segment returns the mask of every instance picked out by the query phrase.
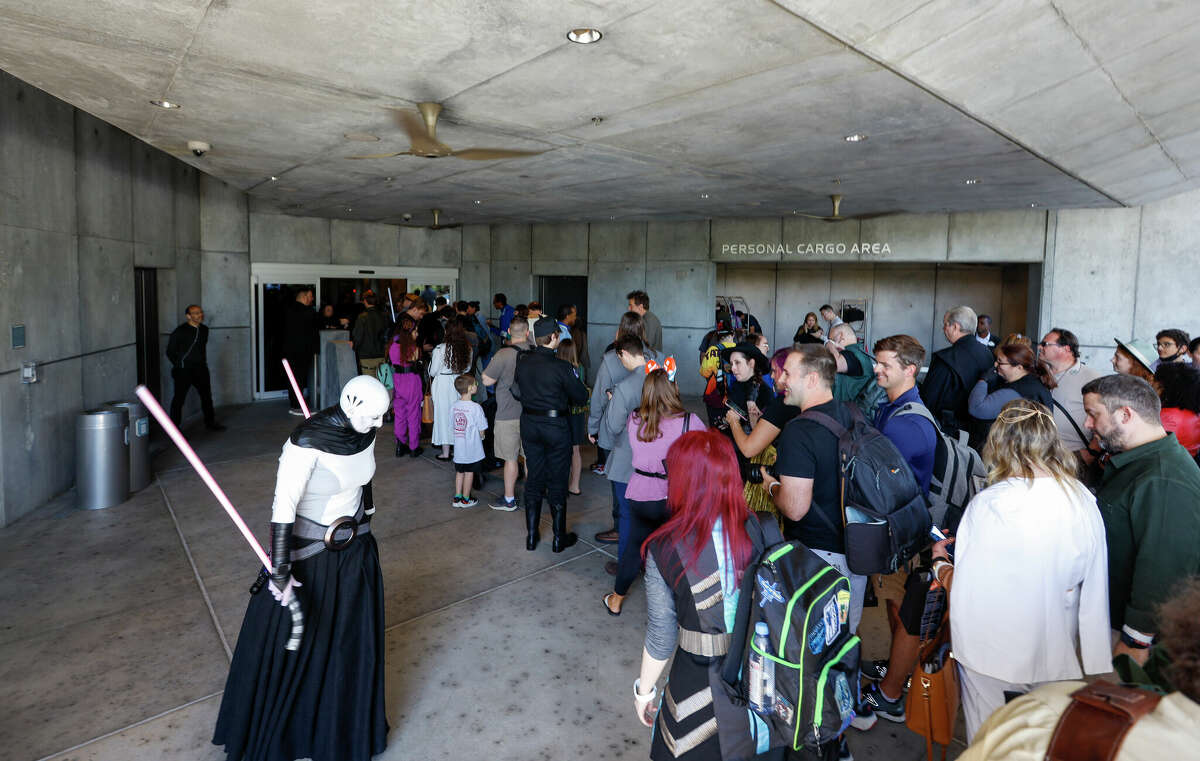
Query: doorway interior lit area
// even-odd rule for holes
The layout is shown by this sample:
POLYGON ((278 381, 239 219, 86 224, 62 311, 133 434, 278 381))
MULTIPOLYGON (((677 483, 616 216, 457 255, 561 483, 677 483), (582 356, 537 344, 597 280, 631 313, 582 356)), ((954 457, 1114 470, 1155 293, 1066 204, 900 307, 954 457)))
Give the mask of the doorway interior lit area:
POLYGON ((1163 696, 1155 705, 1133 663, 1200 662, 1200 625, 1170 626, 1171 616, 1200 609, 1186 582, 1200 566, 1200 0, 558 0, 401 2, 248 0, 0 0, 0 757, 0 761, 705 761, 722 758, 822 761, 1075 761, 1050 742, 1079 735, 1062 716, 1096 711, 1130 730, 1093 756, 1200 761, 1200 679, 1195 668, 1144 668, 1163 696), (768 580, 750 510, 790 542, 768 580), (742 666, 735 698, 715 680, 716 662, 742 666))

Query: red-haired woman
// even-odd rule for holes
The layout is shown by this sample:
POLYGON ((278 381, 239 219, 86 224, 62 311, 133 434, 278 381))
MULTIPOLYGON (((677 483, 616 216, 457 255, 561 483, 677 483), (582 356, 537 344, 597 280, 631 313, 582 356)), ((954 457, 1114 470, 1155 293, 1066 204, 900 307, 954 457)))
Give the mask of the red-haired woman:
POLYGON ((395 328, 389 341, 388 356, 393 368, 393 394, 394 434, 396 441, 395 455, 399 457, 406 454, 416 457, 424 450, 419 446, 421 431, 421 409, 423 401, 423 392, 420 361, 420 348, 416 342, 416 323, 410 316, 402 316, 395 328))
POLYGON ((732 611, 736 607, 741 575, 752 558, 752 543, 745 525, 751 515, 743 497, 738 462, 728 437, 717 431, 686 432, 670 448, 665 459, 668 476, 667 506, 670 518, 642 544, 648 611, 647 631, 639 679, 634 683, 635 711, 645 726, 655 725, 656 684, 668 660, 675 655, 666 689, 667 706, 689 706, 689 711, 659 711, 650 754, 655 761, 684 758, 694 761, 722 758, 721 747, 731 739, 749 735, 748 711, 730 704, 720 682, 732 611), (686 750, 683 744, 688 736, 705 738, 686 750), (685 657, 676 654, 677 649, 689 654, 685 657))

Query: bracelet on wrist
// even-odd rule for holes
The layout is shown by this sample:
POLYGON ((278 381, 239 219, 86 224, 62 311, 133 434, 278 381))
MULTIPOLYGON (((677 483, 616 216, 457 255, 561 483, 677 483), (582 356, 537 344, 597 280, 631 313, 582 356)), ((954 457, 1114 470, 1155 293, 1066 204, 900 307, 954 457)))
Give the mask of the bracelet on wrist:
POLYGON ((645 694, 639 693, 640 683, 640 679, 635 679, 634 686, 634 693, 635 701, 642 703, 650 702, 655 697, 657 690, 656 686, 652 685, 650 691, 645 694))

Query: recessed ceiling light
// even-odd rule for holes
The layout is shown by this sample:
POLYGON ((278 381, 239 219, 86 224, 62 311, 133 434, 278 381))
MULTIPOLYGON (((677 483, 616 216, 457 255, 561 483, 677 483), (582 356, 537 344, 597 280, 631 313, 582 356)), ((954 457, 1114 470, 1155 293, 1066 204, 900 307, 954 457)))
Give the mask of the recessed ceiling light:
POLYGON ((278 180, 278 177, 273 175, 269 178, 271 182, 274 182, 278 180))
POLYGON ((180 104, 167 100, 150 100, 149 102, 153 105, 165 109, 177 109, 181 108, 180 104))
POLYGON ((574 43, 583 44, 591 44, 600 40, 603 35, 599 30, 592 28, 578 28, 570 30, 567 34, 567 38, 574 43))
POLYGON ((379 141, 379 137, 370 133, 360 132, 349 132, 344 134, 344 138, 348 140, 360 142, 374 142, 379 141))
POLYGON ((1031 203, 1028 205, 1032 208, 1035 208, 1039 205, 1036 203, 1031 203))
POLYGON ((861 133, 854 133, 844 136, 844 141, 854 143, 866 141, 868 139, 868 135, 861 133))
POLYGON ((701 193, 700 196, 701 199, 707 199, 710 197, 708 193, 701 193))
POLYGON ((384 178, 385 183, 386 182, 390 182, 393 181, 394 178, 390 176, 388 176, 384 178))
POLYGON ((352 212, 354 208, 348 207, 346 209, 347 212, 352 212))
POLYGON ((474 204, 476 205, 480 205, 484 202, 481 200, 474 200, 474 204))
POLYGON ((980 180, 977 178, 971 178, 964 180, 964 184, 969 185, 975 185, 980 184, 980 180))

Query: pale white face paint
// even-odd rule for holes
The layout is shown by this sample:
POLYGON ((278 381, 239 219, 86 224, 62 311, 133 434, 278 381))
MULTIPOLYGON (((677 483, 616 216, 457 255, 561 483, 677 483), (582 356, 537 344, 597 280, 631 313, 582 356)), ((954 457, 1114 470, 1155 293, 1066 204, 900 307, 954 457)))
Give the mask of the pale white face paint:
POLYGON ((343 388, 340 399, 340 407, 347 416, 353 429, 359 433, 366 433, 381 426, 383 417, 391 402, 386 388, 374 377, 359 375, 349 381, 343 388))

